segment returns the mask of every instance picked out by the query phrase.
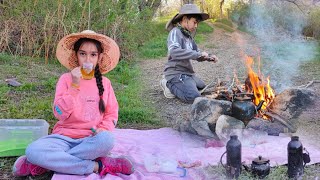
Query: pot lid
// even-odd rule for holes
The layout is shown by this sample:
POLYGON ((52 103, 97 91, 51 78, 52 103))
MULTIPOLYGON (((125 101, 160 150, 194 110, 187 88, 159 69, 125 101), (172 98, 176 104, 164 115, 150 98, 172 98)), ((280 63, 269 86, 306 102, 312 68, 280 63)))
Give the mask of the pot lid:
POLYGON ((243 101, 250 101, 253 99, 249 97, 235 97, 236 100, 243 101))
POLYGON ((253 160, 252 163, 255 164, 264 164, 269 163, 269 160, 265 158, 261 157, 263 156, 259 156, 253 160))
POLYGON ((235 93, 234 99, 242 101, 251 101, 253 97, 253 94, 251 93, 237 93, 236 95, 235 93))

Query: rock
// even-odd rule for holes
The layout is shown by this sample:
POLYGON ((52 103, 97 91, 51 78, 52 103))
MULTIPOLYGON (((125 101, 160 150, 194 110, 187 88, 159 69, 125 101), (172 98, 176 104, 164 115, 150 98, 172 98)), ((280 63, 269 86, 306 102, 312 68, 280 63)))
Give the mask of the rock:
POLYGON ((191 121, 191 126, 197 133, 197 134, 202 136, 207 137, 215 138, 216 136, 210 129, 208 125, 208 122, 207 122, 203 120, 199 121, 196 121, 192 123, 191 121))
POLYGON ((314 91, 308 89, 302 88, 290 88, 292 89, 287 89, 282 92, 275 97, 270 107, 272 111, 276 113, 285 119, 288 120, 295 118, 296 118, 306 109, 311 105, 313 105, 317 97, 314 91))
POLYGON ((229 131, 232 129, 241 129, 241 130, 245 128, 245 126, 243 122, 233 117, 226 115, 221 115, 218 119, 216 123, 215 133, 216 133, 219 138, 219 139, 224 140, 228 139, 231 132, 229 131))
POLYGON ((191 126, 197 133, 197 134, 208 137, 216 137, 215 132, 214 134, 215 130, 216 122, 221 114, 231 115, 231 102, 227 101, 213 99, 209 99, 205 97, 200 97, 195 99, 194 103, 192 104, 191 117, 191 126))
POLYGON ((16 81, 16 78, 11 78, 9 79, 5 79, 5 83, 6 81, 9 86, 17 87, 22 85, 20 82, 16 81))
POLYGON ((181 118, 176 121, 176 124, 173 125, 174 130, 175 129, 183 132, 184 131, 194 134, 198 134, 196 130, 191 126, 191 124, 190 120, 185 120, 181 118))
MULTIPOLYGON (((209 99, 205 97, 198 97, 192 105, 190 122, 188 121, 189 132, 195 133, 202 136, 209 137, 217 137, 225 140, 230 133, 238 133, 238 129, 243 129, 245 126, 243 122, 231 116, 231 107, 232 103, 228 101, 212 99, 209 99)), ((257 118, 250 120, 246 128, 251 128, 257 130, 264 131, 270 135, 278 135, 281 133, 293 133, 296 131, 296 127, 294 127, 296 119, 299 115, 311 105, 313 105, 317 97, 315 93, 308 89, 291 88, 284 91, 276 96, 270 107, 273 113, 279 115, 278 117, 286 121, 290 128, 275 120, 273 122, 257 118)))
POLYGON ((279 122, 276 121, 272 122, 268 120, 266 120, 259 118, 255 118, 251 120, 250 120, 246 128, 250 128, 261 131, 264 131, 268 133, 268 135, 279 136, 280 133, 293 133, 295 132, 290 132, 290 130, 285 126, 279 122))

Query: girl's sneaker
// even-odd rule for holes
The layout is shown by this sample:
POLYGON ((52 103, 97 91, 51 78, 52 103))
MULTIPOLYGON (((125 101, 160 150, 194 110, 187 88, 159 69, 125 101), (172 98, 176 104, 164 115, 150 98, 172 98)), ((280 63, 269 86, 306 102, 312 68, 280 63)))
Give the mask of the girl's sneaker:
POLYGON ((15 162, 13 166, 12 171, 14 176, 25 176, 30 175, 34 176, 43 174, 49 171, 49 170, 46 169, 39 166, 33 164, 27 161, 27 157, 24 155, 22 156, 20 156, 15 162))
POLYGON ((99 173, 100 175, 104 175, 108 173, 115 175, 117 174, 115 173, 121 173, 127 175, 129 175, 133 173, 134 172, 134 168, 133 164, 128 158, 124 157, 113 158, 111 157, 101 157, 96 160, 97 161, 101 161, 103 167, 102 167, 100 172, 99 173))

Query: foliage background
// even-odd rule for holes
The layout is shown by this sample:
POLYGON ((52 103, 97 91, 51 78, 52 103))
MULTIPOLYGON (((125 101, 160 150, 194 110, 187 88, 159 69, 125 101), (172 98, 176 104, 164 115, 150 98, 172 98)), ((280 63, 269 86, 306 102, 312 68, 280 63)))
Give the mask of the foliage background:
MULTIPOLYGON (((53 1, 33 0, 26 1, 14 0, 2 0, 0 4, 0 52, 5 52, 11 55, 25 55, 33 57, 44 57, 46 63, 55 56, 55 50, 57 42, 64 36, 71 33, 78 32, 88 29, 108 35, 116 41, 120 46, 122 58, 130 61, 139 55, 138 50, 142 45, 156 34, 163 29, 157 28, 154 19, 155 15, 168 16, 172 16, 170 0, 155 0, 151 1, 143 0, 62 0, 53 1), (160 8, 161 13, 158 13, 160 8)), ((270 5, 277 6, 281 11, 271 8, 267 15, 273 16, 278 25, 285 28, 289 28, 290 22, 297 21, 297 16, 303 15, 303 34, 320 39, 320 7, 315 5, 304 7, 304 12, 301 12, 300 7, 285 0, 271 0, 266 2, 270 5)), ((250 8, 261 0, 202 0, 184 1, 173 1, 180 6, 184 3, 191 2, 198 4, 201 9, 209 14, 214 21, 218 19, 231 19, 243 29, 249 24, 250 8)))
POLYGON ((52 1, 34 0, 26 1, 14 0, 6 1, 1 1, 0 8, 0 52, 7 52, 13 55, 26 55, 34 57, 45 57, 45 62, 48 63, 50 57, 54 57, 56 45, 61 38, 67 34, 78 32, 88 29, 108 35, 116 41, 120 46, 122 58, 129 60, 133 58, 136 53, 137 48, 146 40, 152 36, 150 32, 152 28, 151 19, 160 1, 154 1, 150 5, 146 1, 132 0, 122 0, 118 1, 112 0, 98 0, 94 1, 86 0, 62 0, 52 1))

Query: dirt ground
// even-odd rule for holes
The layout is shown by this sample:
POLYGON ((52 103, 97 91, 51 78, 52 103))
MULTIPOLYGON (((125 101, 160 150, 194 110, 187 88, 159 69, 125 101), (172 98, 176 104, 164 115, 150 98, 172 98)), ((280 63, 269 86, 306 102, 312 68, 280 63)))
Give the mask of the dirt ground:
MULTIPOLYGON (((228 81, 232 80, 235 68, 239 78, 246 76, 246 69, 244 64, 241 59, 243 53, 255 56, 258 52, 255 52, 257 45, 256 39, 252 36, 246 33, 238 31, 231 33, 226 32, 221 29, 215 28, 214 32, 208 35, 206 41, 200 45, 200 48, 217 55, 219 59, 218 63, 202 62, 196 62, 195 60, 193 65, 196 73, 200 77, 207 83, 216 80, 228 81)), ((159 82, 162 76, 163 68, 168 58, 152 59, 139 63, 143 73, 143 81, 146 85, 145 94, 152 102, 158 111, 160 119, 164 120, 170 126, 179 129, 179 127, 176 122, 182 119, 189 120, 191 108, 191 104, 185 104, 176 99, 166 99, 163 94, 159 82)), ((300 136, 301 141, 308 140, 308 144, 312 143, 315 146, 320 148, 320 144, 317 141, 320 136, 318 133, 320 126, 320 101, 318 97, 315 104, 311 106, 299 116, 298 125, 298 131, 294 134, 300 136)), ((294 81, 294 86, 308 84, 309 81, 313 79, 311 71, 318 72, 320 67, 311 67, 305 72, 301 72, 300 78, 296 78, 294 81)), ((309 89, 314 90, 320 98, 320 83, 314 83, 309 89)))

